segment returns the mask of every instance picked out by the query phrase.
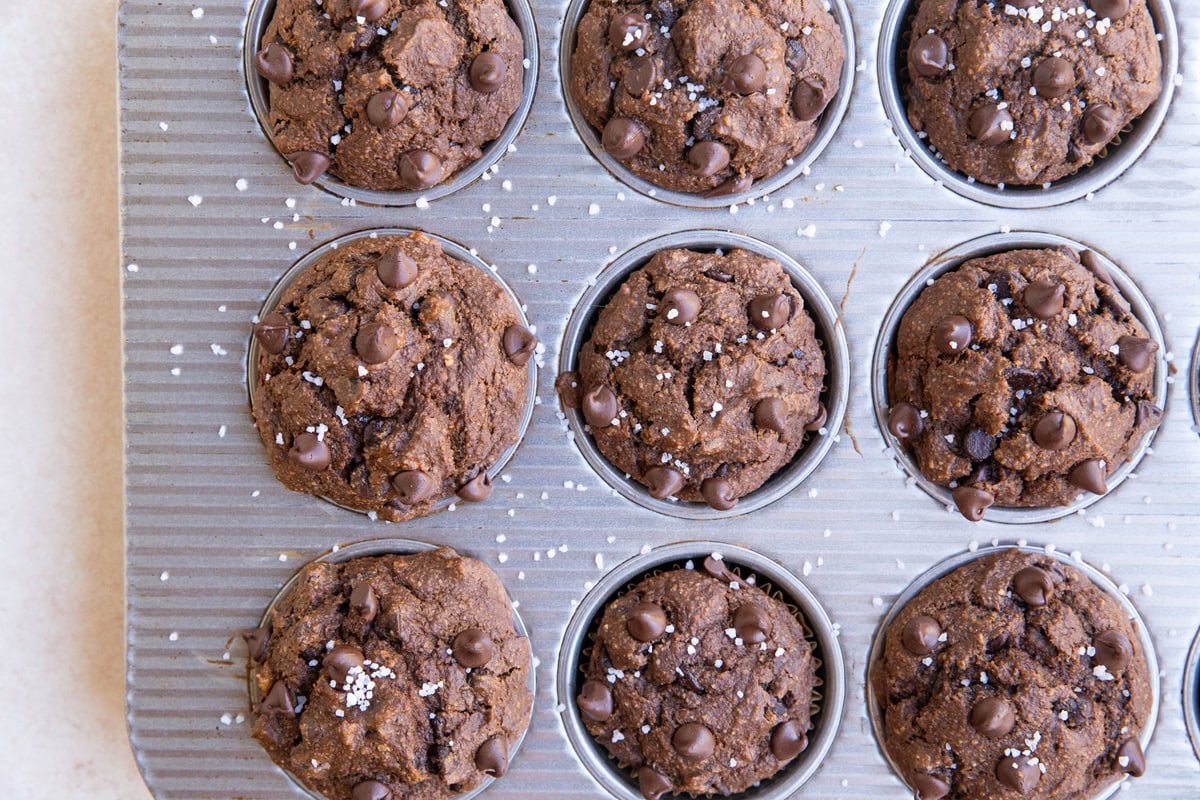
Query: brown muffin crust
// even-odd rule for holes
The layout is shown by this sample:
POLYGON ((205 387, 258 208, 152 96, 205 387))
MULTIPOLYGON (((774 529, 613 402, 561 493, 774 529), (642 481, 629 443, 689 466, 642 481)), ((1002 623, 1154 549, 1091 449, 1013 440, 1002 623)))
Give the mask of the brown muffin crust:
POLYGON ((338 564, 319 562, 304 567, 294 588, 272 609, 268 626, 251 636, 252 680, 264 699, 255 706, 254 736, 275 762, 329 800, 393 797, 411 800, 441 800, 472 789, 491 775, 507 772, 508 754, 528 726, 533 698, 528 685, 531 657, 529 642, 514 631, 512 605, 498 577, 483 564, 444 548, 414 555, 365 557, 338 564), (391 794, 371 794, 372 781, 383 785, 391 794))
POLYGON ((1148 720, 1152 699, 1150 676, 1140 639, 1120 604, 1076 569, 1048 556, 1011 549, 976 559, 928 585, 897 614, 884 633, 882 656, 871 672, 871 686, 882 715, 883 746, 918 796, 927 800, 1015 800, 1026 797, 1042 800, 1086 800, 1125 774, 1139 775, 1146 764, 1137 738, 1148 720))

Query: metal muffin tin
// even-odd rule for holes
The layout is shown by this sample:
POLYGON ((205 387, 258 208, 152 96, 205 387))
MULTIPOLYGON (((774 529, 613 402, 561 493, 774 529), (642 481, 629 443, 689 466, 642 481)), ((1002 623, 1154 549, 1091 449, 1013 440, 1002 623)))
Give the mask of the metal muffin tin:
POLYGON ((701 251, 740 248, 777 260, 790 277, 814 323, 818 342, 823 344, 827 373, 821 398, 827 409, 826 425, 809 436, 793 460, 759 488, 740 499, 735 508, 721 511, 699 502, 653 499, 644 486, 613 465, 598 449, 579 410, 564 409, 575 442, 592 468, 617 492, 636 503, 663 514, 691 520, 718 519, 746 514, 768 505, 796 489, 815 470, 839 433, 847 405, 850 366, 847 345, 837 311, 814 277, 786 252, 744 235, 714 230, 698 230, 666 235, 641 244, 616 258, 589 288, 570 317, 560 350, 559 373, 576 370, 579 350, 588 340, 600 309, 631 273, 643 266, 657 251, 684 247, 701 251))
MULTIPOLYGON (((390 555, 408 555, 435 550, 437 546, 424 542, 394 538, 366 540, 339 547, 309 562, 343 563, 354 559, 390 555)), ((269 621, 271 612, 278 603, 282 602, 295 586, 300 576, 299 570, 279 591, 264 612, 258 626, 265 627, 269 621)), ((311 790, 293 773, 276 765, 276 769, 281 772, 302 792, 302 796, 318 800, 325 800, 325 796, 311 790)), ((253 677, 254 665, 248 665, 247 674, 248 691, 254 705, 260 704, 262 698, 253 677)), ((464 800, 468 800, 484 792, 498 778, 486 777, 476 788, 457 796, 464 800)), ((528 638, 528 631, 514 605, 512 621, 517 636, 528 638)), ((523 730, 508 752, 510 766, 517 758, 526 734, 523 730)), ((527 683, 530 693, 536 695, 536 670, 531 666, 527 683)))
MULTIPOLYGON (((844 118, 806 176, 729 208, 683 208, 630 190, 588 152, 562 99, 561 31, 569 0, 533 0, 540 68, 528 118, 492 175, 420 206, 386 207, 299 185, 258 124, 242 63, 252 0, 206 0, 191 4, 123 0, 119 20, 124 331, 128 713, 132 747, 154 794, 162 800, 293 800, 303 796, 250 737, 244 648, 235 634, 253 625, 296 568, 340 543, 394 536, 453 547, 484 561, 501 576, 528 629, 540 673, 532 723, 511 772, 482 792, 486 800, 603 800, 612 796, 575 754, 558 708, 557 665, 574 608, 613 566, 670 543, 702 537, 744 547, 782 565, 820 598, 841 646, 848 687, 834 743, 795 797, 848 800, 910 797, 874 743, 863 692, 867 653, 888 606, 927 568, 976 544, 1024 542, 1074 553, 1127 582, 1154 640, 1162 669, 1162 698, 1146 776, 1130 783, 1130 798, 1176 800, 1200 794, 1200 769, 1184 721, 1184 667, 1200 622, 1200 438, 1188 397, 1191 349, 1200 326, 1200 150, 1195 145, 1200 109, 1200 81, 1180 81, 1153 146, 1095 197, 1045 209, 997 209, 944 190, 905 154, 880 101, 877 57, 884 3, 847 0, 858 54, 844 118), (971 524, 907 483, 876 420, 870 359, 883 318, 910 278, 935 253, 1001 229, 1047 231, 1089 244, 1123 266, 1152 303, 1165 340, 1166 414, 1147 455, 1116 492, 1051 524, 971 524), (252 321, 271 290, 302 255, 348 233, 396 227, 427 230, 480 252, 524 303, 545 348, 530 426, 489 499, 390 527, 276 483, 247 404, 246 359, 252 321), (731 230, 777 248, 799 261, 829 295, 847 342, 849 374, 845 419, 823 458, 799 487, 753 513, 713 520, 681 519, 648 510, 608 486, 584 456, 556 402, 553 385, 571 312, 619 253, 696 228, 731 230)), ((1200 75, 1196 49, 1200 4, 1177 3, 1181 63, 1200 75)))
MULTIPOLYGON (((887 395, 887 371, 890 357, 894 352, 894 340, 903 316, 917 296, 935 279, 956 269, 969 260, 1018 249, 1050 249, 1067 246, 1079 252, 1093 248, 1060 236, 1035 232, 1013 232, 988 235, 953 247, 938 255, 912 277, 884 317, 875 345, 872 370, 872 387, 876 419, 880 430, 891 445, 896 460, 923 491, 952 511, 955 507, 951 490, 925 478, 905 445, 889 432, 887 423, 890 405, 887 395)), ((1047 522, 1078 512, 1111 495, 1126 478, 1135 471, 1141 459, 1151 449, 1156 431, 1151 431, 1142 440, 1126 462, 1114 469, 1107 479, 1108 491, 1104 496, 1084 492, 1066 506, 1029 508, 992 506, 984 513, 990 521, 1006 523, 1030 523, 1047 522)), ((1139 319, 1159 349, 1155 356, 1153 402, 1161 408, 1165 407, 1167 395, 1167 346, 1153 308, 1138 286, 1123 269, 1101 253, 1092 249, 1125 299, 1130 303, 1133 315, 1139 319)))
MULTIPOLYGON (((1173 82, 1164 78, 1162 92, 1150 107, 1119 134, 1119 141, 1112 144, 1088 166, 1047 186, 995 186, 973 180, 951 168, 931 152, 928 140, 918 136, 908 121, 905 101, 908 39, 919 0, 890 0, 881 27, 877 65, 881 99, 893 129, 906 151, 931 178, 965 198, 990 205, 1016 209, 1049 207, 1077 200, 1098 191, 1116 179, 1131 166, 1154 140, 1167 114, 1175 89, 1173 82)), ((1177 24, 1170 0, 1145 0, 1160 39, 1164 76, 1173 76, 1179 68, 1179 41, 1177 24)), ((1060 6, 1067 8, 1085 5, 1085 0, 1074 3, 1062 2, 1060 6)))
MULTIPOLYGON (((1151 702, 1145 725, 1139 735, 1139 743, 1148 751, 1157 722, 1161 698, 1158 660, 1149 630, 1135 605, 1110 577, 1084 561, 1059 551, 1027 546, 1018 546, 1022 552, 1046 555, 1081 572, 1104 592, 1118 602, 1131 621, 1139 642, 1141 652, 1146 660, 1151 702)), ((880 624, 872 643, 866 671, 864 688, 872 729, 883 756, 899 777, 905 773, 883 748, 883 717, 871 685, 871 674, 882 655, 886 630, 896 615, 926 587, 957 569, 980 558, 1010 549, 1009 547, 987 547, 953 556, 935 565, 919 577, 897 598, 880 624)), ((1116 780, 1088 800, 1106 800, 1120 789, 1122 781, 1116 780)), ((1146 758, 1151 759, 1155 756, 1149 751, 1146 758)))
POLYGON ((815 774, 835 740, 842 715, 846 685, 843 658, 832 623, 816 596, 785 567, 749 549, 715 541, 686 541, 659 547, 616 566, 585 596, 568 625, 557 664, 557 695, 562 722, 574 750, 594 779, 618 800, 642 800, 642 796, 628 770, 621 770, 587 731, 576 706, 582 650, 588 645, 588 638, 608 603, 634 583, 660 569, 672 569, 692 561, 696 570, 708 556, 719 553, 730 568, 741 568, 740 576, 771 585, 787 604, 797 608, 806 628, 811 631, 815 657, 819 660, 820 695, 807 748, 775 776, 737 795, 744 800, 783 800, 792 796, 815 774))

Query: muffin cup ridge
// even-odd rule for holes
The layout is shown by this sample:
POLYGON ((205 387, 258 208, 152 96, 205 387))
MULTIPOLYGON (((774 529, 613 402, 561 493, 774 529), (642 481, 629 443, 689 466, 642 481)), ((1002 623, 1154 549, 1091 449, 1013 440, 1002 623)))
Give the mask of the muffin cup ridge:
POLYGON ((1200 632, 1198 632, 1189 650, 1183 674, 1183 684, 1182 699, 1185 725, 1196 756, 1200 760, 1200 632))

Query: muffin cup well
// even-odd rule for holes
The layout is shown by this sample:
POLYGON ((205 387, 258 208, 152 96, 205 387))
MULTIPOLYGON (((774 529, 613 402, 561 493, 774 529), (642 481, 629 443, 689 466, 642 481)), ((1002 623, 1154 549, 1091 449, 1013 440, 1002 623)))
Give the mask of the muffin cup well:
MULTIPOLYGON (((938 563, 916 578, 896 599, 881 622, 873 638, 865 673, 867 710, 875 740, 881 754, 901 782, 905 773, 892 759, 883 744, 884 735, 882 715, 872 687, 872 675, 883 652, 886 630, 897 614, 927 586, 957 569, 980 558, 1011 549, 1048 556, 1081 572, 1105 593, 1117 601, 1130 620, 1146 662, 1151 695, 1151 703, 1146 722, 1139 734, 1139 741, 1143 749, 1148 748, 1157 723, 1160 701, 1160 681, 1159 664, 1153 641, 1146 623, 1133 603, 1107 575, 1083 561, 1056 550, 1032 546, 999 545, 990 547, 980 547, 977 551, 960 553, 938 563)), ((1123 782, 1116 780, 1088 800, 1105 800, 1118 791, 1123 782)))
POLYGON ((821 398, 828 414, 825 426, 805 443, 790 462, 752 492, 742 497, 734 508, 722 512, 699 502, 661 500, 651 497, 646 487, 629 477, 602 454, 586 429, 582 413, 576 409, 563 409, 576 444, 591 467, 618 493, 639 505, 662 514, 690 520, 723 519, 753 512, 787 495, 815 470, 833 444, 847 410, 850 367, 848 349, 840 315, 815 278, 791 256, 779 249, 746 235, 714 230, 695 230, 666 235, 644 242, 616 258, 584 293, 567 323, 560 352, 559 374, 576 370, 579 351, 591 332, 596 318, 605 303, 631 273, 642 267, 656 252, 676 248, 703 250, 740 248, 778 261, 804 300, 806 309, 815 325, 817 339, 825 356, 827 373, 821 398))
POLYGON ((1119 134, 1116 140, 1088 166, 1047 186, 995 186, 976 181, 948 166, 932 153, 928 141, 919 137, 908 121, 904 95, 908 81, 907 50, 911 26, 919 0, 890 0, 881 24, 877 61, 878 82, 885 111, 900 144, 925 173, 964 198, 991 206, 1016 209, 1044 208, 1071 202, 1099 190, 1115 180, 1131 166, 1151 144, 1166 117, 1175 89, 1174 79, 1179 65, 1178 31, 1170 0, 1147 0, 1147 5, 1160 39, 1162 59, 1162 91, 1154 103, 1119 134))
MULTIPOLYGON (((388 555, 408 555, 436 550, 438 546, 430 543, 400 538, 382 538, 361 541, 338 547, 310 562, 343 563, 357 558, 388 555)), ((268 624, 272 611, 294 588, 304 568, 302 566, 280 589, 264 611, 259 623, 260 627, 268 624)), ((252 714, 254 709, 264 700, 254 679, 254 664, 247 660, 247 682, 252 714)), ((282 767, 275 765, 304 795, 312 800, 326 800, 326 796, 310 789, 297 776, 282 767)), ((465 793, 455 796, 455 800, 470 800, 485 791, 498 778, 486 777, 479 786, 465 793)), ((512 619, 515 630, 519 637, 529 638, 527 629, 515 606, 512 610, 512 619)), ((526 726, 511 747, 508 754, 510 765, 516 758, 527 734, 529 721, 526 726)), ((536 697, 536 670, 531 662, 528 672, 528 688, 531 694, 536 697)))
POLYGON ((1194 430, 1200 434, 1200 335, 1198 335, 1196 343, 1193 348, 1191 361, 1189 369, 1190 373, 1189 383, 1193 415, 1195 424, 1194 430))
POLYGON ((576 29, 591 3, 599 0, 571 0, 566 10, 559 42, 559 83, 567 110, 576 132, 593 157, 610 173, 625 185, 642 194, 673 205, 697 208, 724 208, 775 193, 804 173, 817 159, 832 140, 849 106, 856 75, 857 58, 853 22, 845 0, 826 0, 825 5, 841 28, 845 53, 838 92, 822 113, 815 137, 803 151, 788 162, 776 174, 756 180, 748 191, 706 198, 702 193, 679 192, 661 187, 636 175, 602 148, 600 133, 588 123, 570 91, 571 59, 576 43, 576 29))
MULTIPOLYGON (((386 236, 406 236, 418 230, 406 228, 383 228, 356 232, 328 241, 303 256, 286 271, 267 296, 257 316, 256 321, 275 309, 290 283, 304 271, 326 255, 344 245, 363 238, 378 238, 386 236)), ((510 300, 521 324, 530 327, 522 302, 502 278, 480 257, 459 243, 427 231, 419 231, 439 243, 447 256, 474 267, 496 282, 510 300)), ((528 361, 527 391, 515 441, 505 449, 486 472, 494 480, 514 456, 525 436, 531 421, 536 400, 538 368, 535 357, 528 361)), ((251 411, 255 407, 257 391, 257 367, 260 351, 257 337, 251 333, 247 347, 246 380, 251 411)), ((461 501, 456 496, 450 496, 434 505, 428 514, 433 514, 461 501)), ((365 516, 368 512, 338 503, 318 495, 322 500, 365 516)))
POLYGON ((634 776, 619 766, 585 728, 575 700, 585 661, 582 656, 607 604, 641 580, 659 572, 684 567, 691 560, 697 570, 704 559, 719 552, 727 566, 769 593, 795 610, 811 643, 817 664, 817 703, 807 749, 774 776, 735 796, 742 800, 783 800, 790 797, 816 773, 836 738, 845 700, 845 670, 841 648, 831 620, 814 594, 787 569, 764 555, 739 546, 713 541, 685 541, 662 546, 623 562, 604 576, 579 604, 566 629, 557 664, 557 691, 560 715, 570 743, 591 776, 613 796, 622 800, 643 800, 634 776))
MULTIPOLYGON (((1167 399, 1167 371, 1165 357, 1168 350, 1154 309, 1137 284, 1117 265, 1101 252, 1079 242, 1053 234, 1022 231, 987 235, 955 246, 934 257, 908 281, 885 314, 875 343, 872 365, 872 395, 875 414, 880 430, 894 457, 924 492, 951 510, 955 506, 951 490, 925 478, 906 446, 888 431, 887 372, 901 318, 918 295, 935 279, 972 259, 1018 249, 1051 249, 1066 246, 1076 251, 1091 250, 1108 271, 1121 294, 1131 305, 1133 315, 1142 323, 1151 339, 1158 345, 1154 370, 1154 403, 1164 410, 1167 399)), ((1145 435, 1128 460, 1114 469, 1107 478, 1108 491, 1104 496, 1083 492, 1069 505, 1031 508, 994 506, 987 509, 983 520, 1004 523, 1041 523, 1065 517, 1086 508, 1112 493, 1134 470, 1152 444, 1156 430, 1145 435)))
POLYGON ((1189 651, 1183 675, 1183 686, 1182 699, 1185 724, 1196 756, 1200 760, 1200 633, 1197 633, 1189 651))
MULTIPOLYGON (((521 33, 525 60, 528 65, 524 70, 521 101, 507 122, 498 138, 485 145, 481 157, 467 165, 449 179, 426 190, 414 191, 379 191, 347 184, 327 171, 313 183, 333 195, 360 203, 381 206, 413 206, 420 200, 434 201, 465 188, 481 177, 506 154, 523 127, 533 104, 539 67, 539 49, 536 25, 529 0, 504 0, 509 12, 521 33)), ((254 61, 262 36, 269 24, 275 8, 275 0, 250 0, 243 45, 242 64, 250 105, 263 133, 274 147, 269 115, 269 84, 256 73, 254 61)), ((281 162, 288 163, 280 152, 281 162)))

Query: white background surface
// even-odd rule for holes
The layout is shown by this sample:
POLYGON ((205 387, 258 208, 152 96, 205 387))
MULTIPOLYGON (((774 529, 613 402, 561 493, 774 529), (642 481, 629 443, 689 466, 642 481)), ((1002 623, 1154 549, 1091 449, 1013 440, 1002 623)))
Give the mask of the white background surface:
POLYGON ((4 545, 0 582, 0 627, 6 644, 0 676, 0 796, 7 800, 70 798, 142 800, 149 797, 131 756, 124 724, 120 333, 118 279, 115 15, 117 0, 76 0, 56 12, 43 3, 0 0, 0 136, 7 187, 0 197, 0 260, 5 298, 0 320, 3 360, 0 364, 0 504, 4 545))

